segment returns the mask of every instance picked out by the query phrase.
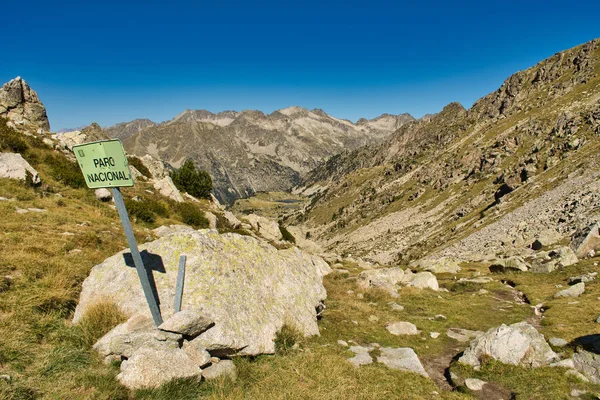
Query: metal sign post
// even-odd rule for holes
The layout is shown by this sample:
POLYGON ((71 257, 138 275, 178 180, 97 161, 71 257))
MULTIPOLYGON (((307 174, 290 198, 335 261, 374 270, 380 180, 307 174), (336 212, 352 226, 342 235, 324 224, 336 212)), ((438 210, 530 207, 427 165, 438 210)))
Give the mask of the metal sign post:
POLYGON ((123 199, 119 187, 130 186, 134 184, 123 147, 119 139, 102 141, 73 146, 73 151, 89 188, 111 188, 116 207, 130 248, 131 253, 146 300, 151 312, 155 325, 159 326, 163 322, 158 304, 158 300, 154 295, 146 269, 143 263, 123 199))

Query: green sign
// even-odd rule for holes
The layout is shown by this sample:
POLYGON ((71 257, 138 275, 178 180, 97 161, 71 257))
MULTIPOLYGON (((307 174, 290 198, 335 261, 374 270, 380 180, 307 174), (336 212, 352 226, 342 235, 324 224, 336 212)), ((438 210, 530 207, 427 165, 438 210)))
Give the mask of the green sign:
POLYGON ((127 159, 121 141, 117 139, 89 143, 73 146, 73 151, 89 188, 129 187, 134 185, 129 168, 127 159))

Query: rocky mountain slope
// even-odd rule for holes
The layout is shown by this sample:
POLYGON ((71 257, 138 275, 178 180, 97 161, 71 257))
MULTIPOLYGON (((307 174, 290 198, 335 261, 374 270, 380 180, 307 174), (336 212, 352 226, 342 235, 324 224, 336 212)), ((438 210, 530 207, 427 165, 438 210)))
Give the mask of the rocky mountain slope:
POLYGON ((109 137, 116 138, 123 140, 149 127, 156 126, 156 123, 148 119, 137 119, 132 121, 128 122, 119 123, 115 125, 105 128, 105 132, 109 137))
POLYGON ((128 152, 142 156, 148 154, 179 167, 185 159, 191 158, 197 166, 208 171, 213 178, 215 195, 222 201, 230 203, 237 198, 249 196, 257 192, 287 190, 299 183, 302 176, 333 155, 347 149, 354 149, 367 144, 380 142, 398 127, 414 119, 408 113, 396 116, 386 114, 372 120, 360 120, 357 124, 330 116, 321 110, 308 110, 298 107, 289 107, 267 115, 259 111, 226 111, 216 114, 203 110, 186 110, 171 120, 154 126, 148 121, 143 128, 139 120, 106 129, 110 136, 124 138, 125 147, 128 152))
POLYGON ((297 217, 305 229, 331 249, 387 264, 407 261, 427 255, 443 254, 465 259, 475 259, 505 251, 523 251, 539 236, 553 237, 555 241, 565 240, 598 218, 600 202, 595 190, 598 170, 598 150, 600 146, 600 40, 595 40, 570 50, 559 53, 531 68, 513 75, 496 91, 479 100, 467 111, 458 103, 449 104, 440 113, 403 125, 384 142, 337 155, 320 167, 310 172, 296 192, 313 196, 307 211, 297 217), (486 234, 477 234, 482 228, 486 229, 486 234))

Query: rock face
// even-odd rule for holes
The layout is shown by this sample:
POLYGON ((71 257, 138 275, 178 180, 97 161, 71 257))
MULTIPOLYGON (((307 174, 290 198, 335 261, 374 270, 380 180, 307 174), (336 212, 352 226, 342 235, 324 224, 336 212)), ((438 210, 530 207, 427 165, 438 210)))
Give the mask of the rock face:
POLYGON ((474 366, 480 365, 481 358, 487 356, 506 364, 518 365, 526 367, 540 367, 548 364, 558 357, 546 342, 543 336, 532 326, 525 322, 521 322, 507 326, 503 324, 499 327, 490 329, 483 335, 473 340, 458 361, 464 364, 474 366))
POLYGON ((259 191, 286 191, 299 183, 301 176, 328 158, 342 151, 381 141, 399 127, 414 119, 408 115, 386 117, 357 124, 328 115, 321 110, 309 110, 298 107, 290 107, 268 114, 250 110, 240 112, 227 111, 216 114, 203 110, 187 110, 169 121, 154 125, 149 121, 134 121, 106 129, 113 135, 123 138, 126 150, 131 154, 142 156, 149 154, 178 168, 185 159, 192 159, 198 168, 208 171, 212 178, 215 196, 222 202, 231 204, 237 198, 250 196, 259 191))
MULTIPOLYGON (((228 354, 253 355, 275 352, 274 337, 284 324, 294 327, 307 336, 319 334, 316 309, 327 296, 321 277, 331 269, 322 259, 294 248, 279 251, 267 244, 250 237, 233 234, 220 234, 211 230, 176 230, 159 239, 139 246, 147 257, 146 264, 152 268, 164 320, 173 314, 172 301, 174 297, 179 255, 187 255, 185 286, 182 308, 199 311, 216 324, 192 341, 206 348, 211 354, 219 356, 228 354)), ((93 268, 88 278, 84 281, 79 303, 75 311, 74 322, 79 321, 89 307, 104 297, 111 299, 126 313, 149 313, 135 269, 125 265, 123 251, 113 256, 93 268)))
POLYGON ((50 127, 45 108, 39 99, 36 93, 20 76, 4 84, 0 89, 0 117, 7 118, 12 126, 19 129, 23 129, 40 133, 49 131, 50 127))
POLYGON ((18 153, 0 153, 0 177, 12 179, 23 180, 31 179, 31 183, 36 184, 42 183, 36 170, 18 153))

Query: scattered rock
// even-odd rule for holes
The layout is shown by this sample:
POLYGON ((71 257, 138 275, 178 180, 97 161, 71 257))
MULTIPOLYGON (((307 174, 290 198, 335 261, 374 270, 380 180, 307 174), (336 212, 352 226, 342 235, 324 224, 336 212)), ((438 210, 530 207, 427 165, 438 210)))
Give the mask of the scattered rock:
POLYGON ((594 281, 597 275, 597 271, 592 273, 588 273, 577 276, 571 277, 569 277, 567 281, 568 281, 569 285, 573 285, 581 282, 586 283, 594 281))
POLYGON ((203 346, 198 344, 193 341, 189 341, 185 340, 183 343, 182 348, 191 360, 195 362, 199 366, 197 367, 203 368, 211 364, 212 362, 210 354, 203 346))
POLYGON ((37 185, 41 183, 41 181, 36 170, 18 153, 0 153, 0 178, 6 178, 18 180, 27 181, 32 184, 37 185))
POLYGON ((117 379, 124 385, 131 389, 150 388, 156 388, 174 379, 183 378, 187 378, 201 375, 202 371, 187 355, 182 349, 162 350, 155 350, 148 348, 141 348, 130 358, 122 362, 121 367, 121 372, 117 375, 117 379))
POLYGON ((95 190, 95 198, 103 202, 108 202, 112 200, 112 194, 109 190, 104 188, 100 188, 95 190))
POLYGON ((158 328, 164 331, 172 332, 181 334, 187 337, 195 337, 208 329, 214 325, 213 321, 197 310, 191 309, 186 309, 177 313, 161 324, 158 328))
POLYGON ((278 223, 274 221, 264 217, 254 214, 250 214, 243 217, 252 227, 260 236, 268 240, 275 241, 281 240, 283 238, 278 223))
POLYGON ((395 302, 390 302, 388 304, 392 310, 397 311, 402 311, 404 310, 404 306, 400 305, 395 302))
POLYGON ((237 379, 237 370, 232 360, 221 360, 217 363, 212 364, 209 368, 202 370, 202 377, 207 380, 211 380, 216 379, 222 377, 228 378, 234 381, 237 379))
POLYGON ((386 324, 386 328, 391 334, 396 335, 416 335, 420 333, 415 325, 409 322, 403 321, 397 322, 391 322, 386 324))
POLYGON ((474 391, 478 391, 482 390, 484 386, 487 382, 478 379, 472 378, 468 378, 466 379, 465 380, 465 386, 470 390, 474 391))
POLYGON ((449 337, 460 342, 469 342, 471 339, 476 338, 484 334, 484 332, 480 331, 474 331, 458 328, 449 328, 446 333, 448 337, 449 337))
POLYGON ((348 347, 348 343, 345 341, 340 339, 340 340, 337 341, 338 344, 345 347, 348 347))
POLYGON ((566 289, 564 289, 554 294, 554 298, 576 297, 578 297, 585 292, 585 285, 582 281, 566 289))
POLYGON ((430 337, 434 339, 437 339, 440 335, 440 333, 438 332, 430 332, 430 337))
POLYGON ((568 343, 565 339, 554 337, 549 339, 549 343, 553 346, 556 347, 563 347, 567 345, 568 343))
POLYGON ((486 333, 473 340, 458 361, 464 364, 474 366, 479 366, 481 358, 487 356, 506 364, 518 365, 526 367, 537 367, 549 364, 558 357, 546 342, 543 336, 532 326, 525 322, 521 322, 507 326, 503 324, 499 327, 489 329, 486 333))
POLYGON ((573 362, 576 370, 580 372, 586 376, 592 383, 596 384, 600 384, 600 354, 595 354, 584 350, 580 350, 572 356, 573 362))
POLYGON ((392 348, 382 347, 380 349, 381 355, 377 357, 377 361, 384 364, 390 368, 395 369, 412 372, 416 373, 425 377, 429 377, 429 376, 423 367, 417 355, 412 348, 392 348))

